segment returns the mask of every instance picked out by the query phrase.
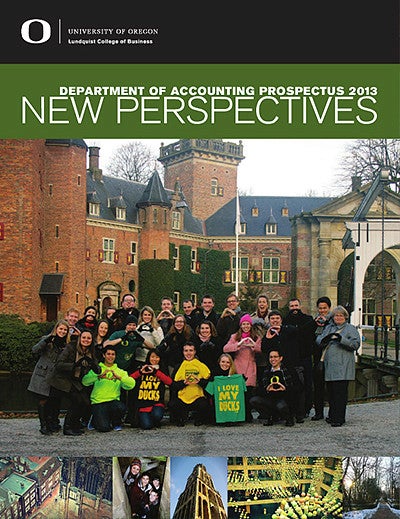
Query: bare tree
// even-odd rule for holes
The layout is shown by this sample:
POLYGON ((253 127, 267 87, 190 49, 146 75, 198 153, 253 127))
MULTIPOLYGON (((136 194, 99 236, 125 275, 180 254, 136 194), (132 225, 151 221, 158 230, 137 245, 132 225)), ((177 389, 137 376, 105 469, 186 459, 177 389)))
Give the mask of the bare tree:
POLYGON ((119 177, 134 181, 145 183, 148 181, 154 170, 158 168, 157 158, 149 148, 139 141, 134 141, 123 145, 116 149, 107 167, 108 172, 113 176, 119 177))
POLYGON ((341 166, 341 171, 337 178, 337 185, 344 191, 349 191, 352 183, 352 177, 358 177, 362 184, 372 181, 384 165, 390 168, 390 173, 389 178, 393 191, 400 192, 400 139, 360 139, 349 145, 345 153, 341 166))

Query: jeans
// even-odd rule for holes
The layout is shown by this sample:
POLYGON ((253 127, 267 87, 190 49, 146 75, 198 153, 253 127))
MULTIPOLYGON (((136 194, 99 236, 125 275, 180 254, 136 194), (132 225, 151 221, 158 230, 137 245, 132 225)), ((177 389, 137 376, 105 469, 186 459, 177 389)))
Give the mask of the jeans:
POLYGON ((146 430, 150 429, 159 425, 164 415, 164 406, 153 406, 151 412, 141 412, 139 409, 138 416, 140 428, 146 430))
POLYGON ((95 428, 100 432, 106 432, 111 431, 114 426, 121 425, 122 421, 126 408, 125 404, 118 400, 111 400, 113 401, 104 402, 96 404, 92 404, 92 410, 93 418, 92 422, 95 428))

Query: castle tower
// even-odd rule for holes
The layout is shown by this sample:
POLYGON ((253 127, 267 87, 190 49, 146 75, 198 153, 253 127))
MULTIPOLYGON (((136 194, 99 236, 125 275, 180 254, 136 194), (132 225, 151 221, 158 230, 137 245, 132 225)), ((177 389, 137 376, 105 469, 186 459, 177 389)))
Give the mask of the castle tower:
POLYGON ((161 180, 157 171, 155 170, 146 187, 140 199, 136 204, 139 210, 139 222, 142 226, 140 241, 141 255, 143 258, 160 259, 169 259, 169 246, 170 216, 171 203, 168 194, 162 184, 161 180))
POLYGON ((237 184, 237 167, 243 159, 243 146, 241 141, 237 144, 230 142, 225 142, 219 139, 182 139, 166 146, 161 144, 159 161, 164 165, 164 184, 166 189, 173 189, 178 180, 193 215, 201 219, 207 218, 236 196, 237 184))
POLYGON ((86 275, 82 255, 85 251, 86 221, 85 205, 86 201, 86 145, 83 140, 52 139, 20 140, 0 140, 0 168, 1 190, 7 202, 2 205, 2 216, 0 220, 0 243, 1 247, 0 262, 0 311, 4 313, 17 314, 28 321, 54 320, 71 305, 83 307, 84 303, 86 275))
POLYGON ((227 519, 227 515, 219 492, 215 488, 212 479, 206 468, 203 464, 197 464, 188 478, 185 489, 179 497, 178 502, 172 519, 202 519, 206 518, 213 519, 227 519))

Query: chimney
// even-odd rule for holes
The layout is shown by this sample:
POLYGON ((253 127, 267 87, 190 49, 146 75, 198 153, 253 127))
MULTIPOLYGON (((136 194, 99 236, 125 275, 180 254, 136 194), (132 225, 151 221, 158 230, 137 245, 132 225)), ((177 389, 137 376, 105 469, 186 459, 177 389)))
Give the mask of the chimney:
POLYGON ((95 181, 102 181, 102 169, 99 168, 99 152, 100 148, 95 146, 91 147, 89 147, 89 170, 91 173, 95 181))
POLYGON ((361 187, 361 177, 357 175, 353 175, 351 178, 352 186, 352 191, 358 191, 361 187))

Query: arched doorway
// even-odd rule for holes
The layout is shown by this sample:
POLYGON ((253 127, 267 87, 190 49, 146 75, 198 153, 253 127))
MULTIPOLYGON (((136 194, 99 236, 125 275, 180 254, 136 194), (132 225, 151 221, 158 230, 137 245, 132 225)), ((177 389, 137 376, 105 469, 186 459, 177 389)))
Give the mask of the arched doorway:
POLYGON ((100 313, 103 318, 108 307, 113 306, 118 307, 121 291, 121 286, 115 282, 109 281, 101 283, 98 287, 98 291, 99 309, 100 313))

